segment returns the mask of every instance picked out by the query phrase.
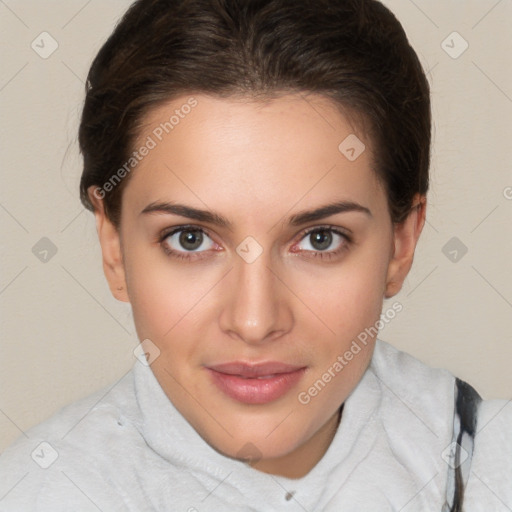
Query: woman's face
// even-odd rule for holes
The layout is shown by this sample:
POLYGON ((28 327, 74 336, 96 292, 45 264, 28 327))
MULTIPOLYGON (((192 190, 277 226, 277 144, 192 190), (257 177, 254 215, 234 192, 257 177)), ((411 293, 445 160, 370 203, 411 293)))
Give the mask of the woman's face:
POLYGON ((100 234, 109 281, 119 298, 131 302, 138 338, 154 343, 152 370, 171 402, 209 444, 227 456, 239 458, 249 447, 261 457, 260 465, 286 456, 314 441, 336 417, 338 409, 360 380, 369 363, 376 339, 368 335, 356 353, 353 340, 379 320, 384 297, 397 292, 412 260, 417 223, 408 230, 393 230, 384 190, 371 168, 371 143, 355 130, 325 97, 289 95, 264 103, 196 95, 179 98, 155 110, 145 118, 136 149, 146 145, 123 193, 120 232, 120 258, 115 257, 116 233, 100 234), (251 373, 252 365, 260 366, 260 379, 251 373), (276 362, 286 367, 260 365, 276 362), (218 366, 234 362, 232 368, 218 366), (343 355, 352 350, 350 360, 343 355))

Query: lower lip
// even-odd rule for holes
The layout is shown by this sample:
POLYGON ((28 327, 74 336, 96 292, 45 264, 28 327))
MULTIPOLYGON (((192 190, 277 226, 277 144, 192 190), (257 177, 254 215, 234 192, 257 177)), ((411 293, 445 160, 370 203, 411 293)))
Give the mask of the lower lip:
POLYGON ((240 402, 248 404, 264 404, 276 400, 285 394, 292 388, 297 385, 304 373, 305 367, 290 373, 277 374, 273 377, 261 379, 254 378, 250 379, 245 379, 239 376, 225 374, 206 368, 209 372, 214 382, 220 390, 230 397, 240 402))

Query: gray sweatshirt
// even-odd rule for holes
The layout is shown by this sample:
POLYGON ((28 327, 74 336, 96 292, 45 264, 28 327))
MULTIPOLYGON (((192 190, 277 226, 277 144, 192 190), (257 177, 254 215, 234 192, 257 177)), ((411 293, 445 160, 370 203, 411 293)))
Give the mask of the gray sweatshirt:
POLYGON ((244 462, 224 456, 207 444, 170 402, 149 367, 139 362, 115 385, 64 408, 50 419, 31 429, 0 455, 0 512, 148 511, 211 512, 236 511, 285 512, 343 511, 348 512, 430 512, 448 510, 445 497, 454 491, 450 479, 455 465, 464 463, 467 472, 464 502, 464 512, 512 511, 512 405, 507 400, 484 400, 479 404, 473 453, 466 444, 460 459, 454 464, 454 412, 457 395, 454 376, 446 370, 432 368, 378 339, 370 365, 355 389, 345 402, 341 421, 332 442, 324 456, 306 476, 294 479, 263 473, 244 462))

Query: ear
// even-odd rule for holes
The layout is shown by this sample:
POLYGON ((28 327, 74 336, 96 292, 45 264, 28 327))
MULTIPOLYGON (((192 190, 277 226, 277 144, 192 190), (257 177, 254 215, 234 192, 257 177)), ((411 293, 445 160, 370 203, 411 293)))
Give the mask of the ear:
POLYGON ((394 224, 393 233, 393 253, 388 266, 388 270, 386 282, 385 298, 389 298, 395 295, 399 292, 408 273, 412 265, 415 248, 424 225, 426 214, 426 196, 418 194, 413 199, 413 205, 406 218, 400 223, 394 224))
POLYGON ((107 217, 105 213, 103 198, 98 192, 96 186, 92 186, 88 188, 88 195, 90 200, 93 205, 97 231, 102 251, 103 265, 104 272, 112 294, 117 299, 124 302, 129 302, 126 284, 125 274, 122 254, 120 234, 118 230, 107 217))

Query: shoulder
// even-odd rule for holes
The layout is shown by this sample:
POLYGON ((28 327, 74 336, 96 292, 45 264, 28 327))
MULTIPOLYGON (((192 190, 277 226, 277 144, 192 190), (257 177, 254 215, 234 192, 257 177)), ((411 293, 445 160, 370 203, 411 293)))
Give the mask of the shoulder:
POLYGON ((133 389, 133 376, 131 371, 116 383, 70 405, 65 407, 47 420, 27 431, 0 455, 0 511, 73 510, 84 510, 91 506, 87 488, 110 510, 123 510, 112 495, 112 488, 106 488, 104 468, 109 467, 107 454, 143 441, 137 429, 137 406, 133 389))
MULTIPOLYGON (((439 472, 443 477, 440 481, 440 487, 452 462, 449 456, 450 448, 453 444, 454 423, 458 394, 457 378, 446 370, 430 367, 421 361, 379 339, 376 345, 370 368, 380 384, 382 397, 382 403, 379 416, 390 445, 402 464, 412 470, 429 467, 432 473, 439 472)), ((472 455, 462 450, 460 464, 464 464, 464 457, 470 457, 470 465, 464 493, 464 505, 466 512, 477 512, 491 510, 512 510, 512 400, 481 400, 476 407, 476 422, 472 455)), ((462 391, 472 387, 463 382, 462 391)))
POLYGON ((473 458, 465 495, 465 502, 468 512, 484 510, 485 503, 485 510, 512 510, 512 402, 508 400, 496 400, 484 400, 480 403, 477 420, 473 458))
POLYGON ((421 404, 421 408, 426 412, 431 412, 438 415, 440 406, 446 405, 448 411, 453 415, 453 407, 455 395, 455 376, 446 369, 431 367, 413 356, 396 348, 383 340, 377 340, 373 356, 370 365, 370 369, 388 392, 394 394, 398 400, 403 400, 407 403, 421 404))
POLYGON ((448 470, 448 466, 444 459, 443 454, 452 441, 456 392, 455 376, 446 370, 431 367, 407 353, 400 350, 381 340, 377 340, 368 372, 375 384, 379 398, 378 405, 372 420, 378 433, 379 442, 382 446, 381 451, 388 454, 385 467, 396 467, 395 474, 403 473, 401 486, 408 486, 409 492, 416 497, 408 506, 416 509, 444 503, 448 470))

